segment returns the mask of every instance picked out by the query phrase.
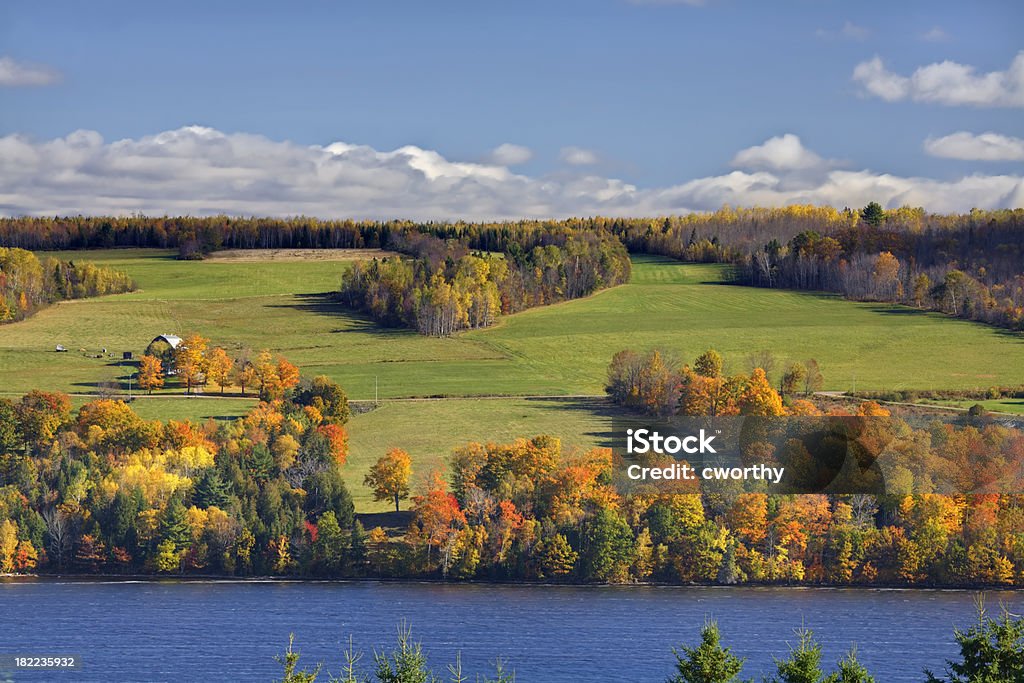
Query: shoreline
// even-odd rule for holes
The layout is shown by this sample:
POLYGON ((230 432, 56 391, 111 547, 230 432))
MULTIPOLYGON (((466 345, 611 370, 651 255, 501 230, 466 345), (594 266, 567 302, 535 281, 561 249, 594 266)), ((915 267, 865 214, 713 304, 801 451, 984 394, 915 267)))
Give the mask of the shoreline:
POLYGON ((297 576, 264 576, 232 577, 220 575, 204 575, 158 576, 147 574, 0 574, 0 583, 190 583, 257 584, 275 583, 324 584, 391 584, 447 586, 491 586, 535 588, 572 588, 629 589, 633 588, 714 589, 779 589, 817 591, 889 591, 996 592, 1023 592, 1024 586, 1004 586, 985 584, 958 585, 954 586, 885 584, 874 585, 745 583, 741 584, 637 582, 633 583, 596 583, 529 581, 469 580, 452 581, 430 577, 416 578, 362 577, 320 578, 297 576))

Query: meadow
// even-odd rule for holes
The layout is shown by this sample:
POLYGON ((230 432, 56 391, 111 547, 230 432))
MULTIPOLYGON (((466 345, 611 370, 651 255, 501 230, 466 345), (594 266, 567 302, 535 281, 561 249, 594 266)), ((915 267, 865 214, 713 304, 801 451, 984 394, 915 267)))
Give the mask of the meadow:
MULTIPOLYGON (((383 399, 380 408, 352 418, 352 487, 362 509, 373 509, 359 484, 367 466, 391 445, 408 449, 425 470, 437 463, 454 447, 472 440, 502 440, 541 433, 557 433, 565 443, 584 447, 601 444, 610 420, 602 402, 584 398, 558 401, 515 397, 601 396, 610 356, 624 348, 665 348, 687 361, 710 346, 724 354, 727 371, 745 371, 749 353, 772 350, 780 367, 789 360, 818 359, 828 390, 976 389, 1024 382, 1024 336, 899 306, 846 301, 831 295, 729 286, 724 266, 687 264, 656 257, 635 257, 632 282, 583 299, 530 310, 502 319, 497 326, 444 338, 425 337, 403 329, 386 329, 332 301, 346 263, 337 260, 301 259, 178 261, 169 250, 110 250, 62 253, 63 258, 92 260, 126 270, 140 286, 134 293, 56 304, 26 321, 0 327, 0 393, 13 397, 35 387, 88 395, 110 381, 126 382, 130 368, 119 361, 122 350, 140 354, 157 334, 199 332, 230 351, 269 348, 299 365, 304 375, 324 374, 341 383, 355 400, 383 399), (497 395, 514 397, 501 400, 388 401, 408 397, 476 397, 497 395), (69 348, 69 353, 54 353, 57 343, 69 348)), ((175 388, 135 401, 135 408, 147 418, 227 418, 245 413, 253 401, 220 397, 183 398, 175 388)))
POLYGON ((55 305, 22 323, 0 327, 0 388, 9 393, 40 387, 81 393, 127 371, 108 358, 90 358, 104 348, 119 358, 121 350, 140 353, 156 334, 198 332, 230 350, 271 348, 298 364, 305 374, 325 374, 342 383, 354 399, 373 399, 376 381, 379 397, 503 395, 600 395, 610 356, 622 348, 667 348, 687 360, 712 345, 726 357, 727 370, 744 371, 751 351, 772 350, 780 363, 814 357, 821 364, 828 390, 974 389, 1019 384, 1024 363, 1024 336, 905 307, 845 301, 830 295, 728 286, 724 266, 687 264, 655 257, 635 257, 632 283, 584 299, 533 309, 503 319, 497 326, 445 338, 424 337, 403 329, 385 329, 335 303, 329 295, 339 284, 344 262, 322 260, 185 262, 159 250, 110 250, 63 253, 63 257, 95 260, 127 271, 140 284, 137 292, 55 305), (52 352, 58 343, 72 350, 65 355, 52 352))

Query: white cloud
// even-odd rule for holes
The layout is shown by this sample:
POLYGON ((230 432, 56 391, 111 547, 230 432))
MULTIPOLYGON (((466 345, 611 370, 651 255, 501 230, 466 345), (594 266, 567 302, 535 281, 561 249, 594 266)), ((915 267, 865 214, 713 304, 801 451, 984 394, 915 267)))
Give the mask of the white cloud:
POLYGON ((599 160, 597 153, 591 150, 579 147, 569 146, 561 148, 560 159, 565 163, 576 166, 595 165, 599 160))
POLYGON ((8 56, 0 57, 0 87, 39 86, 51 85, 60 81, 60 74, 55 70, 46 66, 19 62, 8 56))
POLYGON ((988 132, 976 135, 969 132, 958 132, 939 138, 928 138, 924 144, 925 151, 932 156, 964 160, 993 161, 1024 161, 1024 139, 988 132))
POLYGON ((510 143, 503 143, 490 152, 488 158, 492 163, 504 166, 512 166, 524 164, 533 158, 533 152, 527 147, 510 143))
POLYGON ((856 66, 853 73, 853 80, 861 84, 866 94, 877 96, 887 101, 910 99, 914 101, 950 105, 967 105, 981 107, 1024 107, 1024 51, 1017 54, 1006 71, 996 71, 978 74, 974 67, 950 61, 935 63, 918 68, 908 77, 888 71, 881 59, 877 56, 856 66))
POLYGON ((39 141, 16 135, 0 136, 0 214, 156 214, 307 215, 325 217, 443 219, 545 218, 578 215, 659 215, 720 208, 723 204, 776 206, 797 203, 861 206, 875 200, 888 207, 911 203, 939 212, 1024 206, 1024 179, 1019 175, 972 175, 951 181, 836 169, 834 164, 803 147, 796 135, 782 135, 735 155, 745 169, 659 188, 641 189, 621 180, 588 173, 537 177, 517 174, 500 165, 454 162, 434 151, 408 146, 390 152, 342 142, 308 146, 242 133, 226 134, 210 128, 191 126, 150 136, 106 142, 96 131, 77 131, 63 138, 39 141))
POLYGON ((824 39, 831 39, 840 38, 857 41, 865 41, 870 35, 870 30, 864 27, 847 20, 839 30, 820 29, 816 31, 817 37, 824 39))
POLYGON ((928 42, 946 42, 950 37, 947 32, 937 25, 920 35, 921 40, 928 42))
POLYGON ((742 150, 735 155, 731 163, 734 167, 750 169, 791 170, 800 170, 821 167, 824 163, 823 159, 812 151, 804 147, 799 137, 793 134, 787 134, 771 138, 762 144, 742 150))

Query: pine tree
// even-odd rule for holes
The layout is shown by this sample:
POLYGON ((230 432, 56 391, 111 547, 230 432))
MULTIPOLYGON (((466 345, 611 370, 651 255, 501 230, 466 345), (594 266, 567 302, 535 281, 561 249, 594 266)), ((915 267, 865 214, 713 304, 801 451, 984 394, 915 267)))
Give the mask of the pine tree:
POLYGON ((813 631, 801 627, 797 632, 799 643, 798 647, 791 650, 790 657, 785 660, 776 660, 778 676, 771 679, 772 683, 821 683, 823 674, 820 664, 822 655, 821 646, 813 640, 813 631))
POLYGON ((411 641, 411 629, 404 624, 399 627, 398 636, 398 648, 392 651, 390 655, 386 653, 375 653, 374 657, 376 665, 375 676, 380 683, 428 683, 433 678, 427 668, 427 660, 420 643, 411 641))
POLYGON ((356 520, 350 533, 349 546, 349 560, 354 570, 361 573, 367 560, 367 534, 363 525, 360 521, 356 520))
POLYGON ((839 667, 837 672, 832 674, 826 679, 826 683, 875 683, 875 679, 868 671, 857 659, 857 652, 854 646, 848 653, 839 663, 839 667))
POLYGON ((201 508, 207 508, 213 506, 224 509, 229 501, 230 489, 228 485, 221 477, 218 471, 214 468, 209 468, 203 474, 196 485, 193 497, 194 504, 201 508))
POLYGON ((1010 615, 1005 609, 999 619, 987 618, 983 603, 979 598, 978 607, 978 623, 965 631, 955 630, 954 635, 960 648, 961 662, 947 661, 947 679, 936 678, 932 672, 926 671, 927 683, 999 683, 1005 681, 1024 681, 1024 619, 1010 615))
POLYGON ((681 651, 672 648, 677 660, 676 666, 677 674, 668 680, 668 683, 732 683, 737 681, 745 660, 732 655, 730 648, 722 648, 720 641, 720 632, 715 621, 708 621, 701 630, 701 644, 693 648, 683 646, 681 651))
POLYGON ((163 541, 171 543, 175 550, 180 550, 188 546, 191 539, 191 533, 186 514, 186 510, 180 498, 176 496, 171 499, 163 513, 160 523, 160 536, 163 541))

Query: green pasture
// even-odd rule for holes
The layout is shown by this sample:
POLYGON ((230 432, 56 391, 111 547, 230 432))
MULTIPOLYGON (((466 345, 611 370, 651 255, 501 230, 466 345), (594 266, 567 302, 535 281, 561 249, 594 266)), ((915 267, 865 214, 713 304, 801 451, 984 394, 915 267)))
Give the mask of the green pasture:
POLYGON ((499 325, 446 339, 426 338, 406 330, 382 328, 334 303, 328 294, 338 286, 345 263, 332 261, 211 263, 177 261, 170 252, 155 250, 67 252, 66 258, 97 260, 129 272, 141 286, 137 292, 55 305, 24 322, 0 327, 0 391, 15 393, 38 387, 74 392, 93 392, 101 382, 126 381, 130 370, 116 361, 125 349, 139 354, 156 334, 198 332, 231 350, 271 348, 298 364, 306 375, 325 374, 343 383, 353 399, 373 399, 376 383, 380 397, 436 396, 601 394, 609 357, 621 348, 666 348, 688 360, 712 345, 725 355, 728 370, 744 371, 749 353, 771 349, 782 364, 793 359, 817 358, 824 373, 827 390, 971 389, 1024 383, 1024 336, 905 307, 850 302, 828 295, 747 288, 725 284, 723 266, 686 264, 652 257, 635 257, 632 283, 584 299, 531 310, 503 319, 499 325), (70 353, 54 353, 57 343, 69 348, 70 353), (109 356, 96 358, 104 347, 109 356))

